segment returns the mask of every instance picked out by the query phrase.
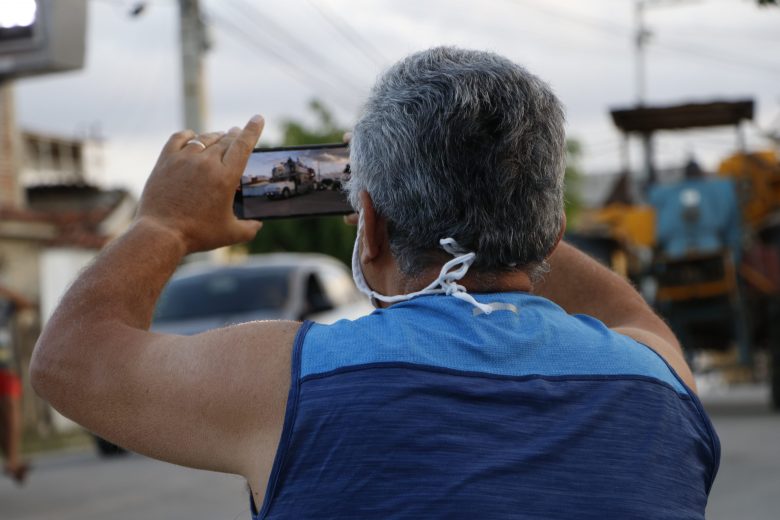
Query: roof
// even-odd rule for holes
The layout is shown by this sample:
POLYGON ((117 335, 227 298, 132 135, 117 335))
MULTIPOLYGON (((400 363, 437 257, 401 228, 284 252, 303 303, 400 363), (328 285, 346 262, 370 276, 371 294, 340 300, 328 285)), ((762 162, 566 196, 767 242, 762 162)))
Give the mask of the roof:
POLYGON ((67 246, 91 249, 100 249, 112 238, 101 231, 101 225, 116 210, 129 194, 123 190, 110 190, 106 191, 87 185, 72 186, 64 185, 27 188, 29 206, 25 208, 0 207, 0 222, 11 222, 49 225, 53 228, 51 238, 46 239, 48 244, 54 246, 67 246))
POLYGON ((754 100, 718 101, 706 103, 692 103, 660 107, 640 106, 623 109, 614 109, 610 111, 614 124, 625 133, 649 133, 660 130, 675 130, 691 128, 738 125, 742 120, 752 120, 754 112, 754 100))

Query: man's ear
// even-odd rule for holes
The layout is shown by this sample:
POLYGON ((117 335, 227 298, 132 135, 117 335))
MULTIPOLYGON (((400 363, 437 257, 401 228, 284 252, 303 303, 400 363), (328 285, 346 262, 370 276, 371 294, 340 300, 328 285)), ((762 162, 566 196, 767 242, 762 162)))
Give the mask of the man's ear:
POLYGON ((369 193, 362 190, 359 194, 361 206, 361 217, 363 221, 361 242, 362 246, 361 251, 361 259, 364 263, 368 263, 374 260, 385 252, 388 245, 388 238, 386 220, 377 213, 371 197, 369 193))
POLYGON ((567 224, 567 218, 565 212, 561 216, 561 228, 555 244, 548 255, 548 259, 558 246, 563 239, 566 230, 567 224))

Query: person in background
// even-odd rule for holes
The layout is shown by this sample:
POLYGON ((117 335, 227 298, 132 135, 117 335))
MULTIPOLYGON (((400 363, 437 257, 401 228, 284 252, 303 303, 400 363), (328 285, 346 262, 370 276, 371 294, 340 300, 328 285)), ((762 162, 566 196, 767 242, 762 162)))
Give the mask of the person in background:
POLYGON ((21 410, 21 381, 16 371, 14 351, 14 319, 19 311, 31 305, 22 295, 0 285, 0 445, 4 458, 4 473, 19 484, 23 484, 26 478, 29 467, 21 458, 22 417, 21 410))

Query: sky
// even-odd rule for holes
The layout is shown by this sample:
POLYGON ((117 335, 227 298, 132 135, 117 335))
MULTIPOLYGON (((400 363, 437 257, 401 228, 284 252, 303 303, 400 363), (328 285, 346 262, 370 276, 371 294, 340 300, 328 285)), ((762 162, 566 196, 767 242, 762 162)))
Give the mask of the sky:
MULTIPOLYGON (((583 143, 582 165, 588 174, 613 172, 621 165, 621 137, 610 122, 609 108, 632 106, 636 102, 635 0, 286 0, 200 0, 212 44, 206 59, 208 129, 219 130, 242 124, 255 113, 263 113, 267 122, 263 143, 279 144, 281 123, 287 119, 311 121, 308 102, 316 97, 332 108, 339 123, 348 128, 353 124, 375 78, 384 68, 410 53, 441 44, 488 50, 506 55, 549 83, 567 108, 567 134, 583 143)), ((126 187, 138 196, 167 135, 183 127, 178 36, 178 1, 150 0, 141 16, 128 15, 136 0, 89 0, 86 66, 83 70, 18 80, 16 87, 17 120, 23 129, 74 137, 91 136, 103 139, 101 168, 91 180, 107 187, 126 187)), ((780 125, 780 7, 759 8, 754 0, 646 0, 645 23, 651 34, 645 52, 647 105, 752 98, 757 102, 756 120, 744 127, 750 149, 770 146, 762 134, 780 125)), ((692 154, 711 169, 736 146, 733 128, 659 134, 656 146, 659 167, 680 165, 692 154)), ((639 143, 632 143, 629 156, 634 164, 640 163, 639 143)))

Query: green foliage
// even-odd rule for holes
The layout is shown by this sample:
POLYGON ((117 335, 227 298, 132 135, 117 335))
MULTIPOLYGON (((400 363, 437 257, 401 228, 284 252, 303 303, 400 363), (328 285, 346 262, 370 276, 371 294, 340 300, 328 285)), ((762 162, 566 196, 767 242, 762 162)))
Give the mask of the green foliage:
POLYGON ((778 5, 778 0, 757 0, 757 3, 761 6, 773 5, 776 6, 778 5))
POLYGON ((350 226, 344 223, 341 216, 334 217, 323 217, 273 220, 265 221, 261 231, 249 246, 250 253, 289 252, 318 252, 333 256, 349 265, 356 232, 355 226, 350 226))
POLYGON ((316 144, 338 143, 342 142, 343 136, 346 130, 338 125, 329 109, 319 100, 314 99, 309 102, 309 108, 317 120, 317 124, 314 128, 308 127, 304 124, 300 122, 292 120, 287 120, 282 123, 283 131, 283 146, 307 145, 316 144))
MULTIPOLYGON (((265 221, 262 230, 249 245, 249 253, 292 252, 317 252, 334 256, 349 265, 356 232, 355 227, 344 224, 342 216, 330 217, 304 218, 265 221)), ((308 106, 316 117, 316 126, 308 126, 298 121, 288 120, 283 123, 283 140, 280 145, 286 146, 337 143, 341 142, 345 130, 336 123, 331 112, 319 100, 312 100, 308 106)))
POLYGON ((569 227, 573 228, 582 205, 580 193, 582 180, 582 172, 580 162, 582 154, 582 147, 580 142, 575 139, 568 139, 566 145, 567 160, 566 165, 564 183, 565 181, 565 211, 569 227))

